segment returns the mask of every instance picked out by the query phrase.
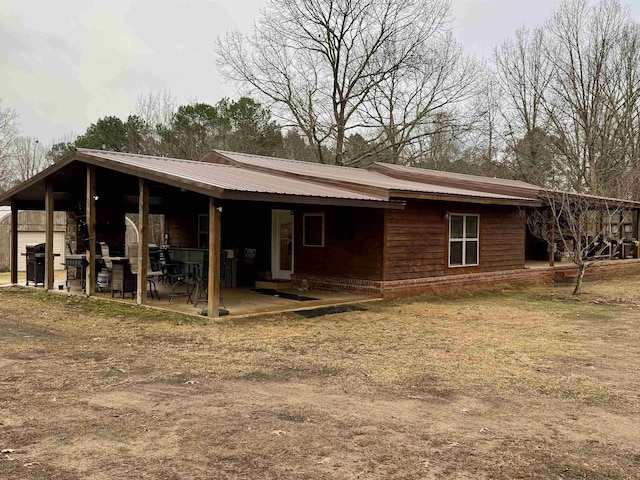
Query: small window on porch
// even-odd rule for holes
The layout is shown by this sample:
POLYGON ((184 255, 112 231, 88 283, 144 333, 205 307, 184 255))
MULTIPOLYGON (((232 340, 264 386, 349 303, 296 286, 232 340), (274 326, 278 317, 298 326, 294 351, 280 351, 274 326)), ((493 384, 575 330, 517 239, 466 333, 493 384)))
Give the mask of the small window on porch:
POLYGON ((449 267, 470 266, 478 266, 479 233, 479 215, 455 214, 450 214, 450 220, 449 243, 449 267))
POLYGON ((324 247, 324 213, 305 213, 303 216, 303 246, 320 247, 324 247))

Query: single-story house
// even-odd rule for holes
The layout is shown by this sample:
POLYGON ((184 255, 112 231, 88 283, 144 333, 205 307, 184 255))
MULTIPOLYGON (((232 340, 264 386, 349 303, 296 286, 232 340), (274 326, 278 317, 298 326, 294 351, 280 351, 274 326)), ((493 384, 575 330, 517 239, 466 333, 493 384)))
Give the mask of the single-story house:
MULTIPOLYGON (((53 211, 64 211, 77 236, 74 243, 78 254, 86 250, 88 259, 96 257, 96 243, 103 242, 124 250, 126 213, 138 213, 138 302, 145 302, 149 235, 148 214, 164 214, 164 243, 181 249, 208 252, 208 300, 213 312, 217 312, 221 279, 220 257, 222 252, 237 259, 233 285, 250 285, 259 280, 291 280, 294 284, 312 288, 334 289, 390 296, 419 292, 422 285, 462 275, 474 282, 491 281, 492 273, 524 271, 527 252, 526 210, 540 207, 540 188, 523 182, 441 172, 375 163, 364 169, 333 166, 224 151, 213 151, 198 162, 162 157, 84 149, 78 149, 29 180, 0 196, 0 204, 12 207, 12 223, 20 210, 45 210, 47 219, 46 243, 53 245, 53 211)), ((11 273, 14 284, 17 278, 17 238, 12 234, 11 273)), ((96 278, 94 261, 87 268, 87 294, 92 294, 96 278)), ((47 254, 46 286, 53 286, 53 257, 47 254)), ((637 239, 638 225, 636 212, 634 230, 637 239)))

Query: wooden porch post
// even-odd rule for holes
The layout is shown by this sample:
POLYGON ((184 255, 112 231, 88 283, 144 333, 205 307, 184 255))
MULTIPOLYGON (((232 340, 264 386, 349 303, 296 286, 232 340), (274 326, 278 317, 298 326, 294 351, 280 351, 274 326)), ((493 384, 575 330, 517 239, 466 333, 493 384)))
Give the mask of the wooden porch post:
POLYGON ((88 247, 87 254, 88 265, 86 269, 86 279, 85 292, 87 296, 95 295, 96 269, 96 206, 95 202, 96 188, 96 174, 94 165, 87 165, 87 169, 86 192, 87 196, 86 201, 86 218, 88 234, 88 247))
POLYGON ((550 243, 550 250, 549 265, 553 268, 555 261, 555 213, 550 209, 551 226, 550 243))
POLYGON ((54 254, 53 250, 54 210, 53 185, 51 181, 47 181, 45 185, 45 215, 46 219, 45 232, 45 288, 50 291, 54 286, 54 254))
POLYGON ((17 284, 18 278, 18 209, 14 200, 11 201, 11 210, 10 255, 10 280, 12 284, 17 284))
POLYGON ((139 178, 139 214, 138 223, 139 239, 138 243, 137 290, 137 303, 141 305, 146 303, 147 295, 147 291, 148 251, 149 207, 149 189, 148 185, 143 178, 139 178))
POLYGON ((220 292, 220 265, 221 231, 220 227, 221 223, 221 214, 217 207, 215 198, 210 197, 209 212, 209 250, 208 283, 208 305, 207 309, 209 317, 219 317, 220 292))

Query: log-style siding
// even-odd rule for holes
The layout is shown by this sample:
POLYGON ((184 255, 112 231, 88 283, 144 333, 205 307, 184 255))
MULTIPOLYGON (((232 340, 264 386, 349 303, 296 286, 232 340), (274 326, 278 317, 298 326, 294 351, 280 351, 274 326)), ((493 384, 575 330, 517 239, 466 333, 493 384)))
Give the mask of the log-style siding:
MULTIPOLYGON (((301 278, 309 276, 378 281, 395 281, 471 273, 502 271, 524 268, 525 248, 525 221, 517 207, 480 205, 421 201, 409 201, 405 210, 384 210, 343 207, 322 207, 314 206, 294 208, 294 274, 301 278), (455 213, 478 214, 480 231, 479 246, 479 266, 448 268, 448 220, 443 217, 446 212, 455 213), (305 213, 323 213, 325 224, 324 247, 303 246, 303 219, 305 213)), ((256 248, 256 259, 247 275, 241 275, 244 284, 261 277, 271 268, 271 208, 287 208, 287 206, 231 202, 224 206, 222 216, 222 236, 223 248, 235 248, 241 257, 244 248, 256 248)), ((187 247, 196 247, 198 207, 188 212, 175 210, 167 213, 166 222, 171 244, 187 247)))
POLYGON ((312 208, 296 210, 294 224, 294 273, 303 275, 332 276, 346 278, 370 280, 382 280, 384 213, 380 210, 343 207, 329 207, 325 209, 312 208), (303 213, 325 213, 325 235, 323 247, 303 247, 303 213))
POLYGON ((385 280, 398 280, 445 275, 445 263, 446 221, 443 217, 443 208, 441 204, 430 202, 408 202, 405 210, 390 210, 385 212, 387 226, 385 280))
POLYGON ((517 207, 473 205, 435 202, 416 202, 408 202, 405 210, 390 210, 385 212, 387 233, 385 259, 385 280, 398 280, 460 274, 498 271, 524 268, 525 254, 525 220, 517 207), (479 214, 480 236, 479 265, 471 267, 448 267, 448 220, 444 218, 447 213, 479 214))

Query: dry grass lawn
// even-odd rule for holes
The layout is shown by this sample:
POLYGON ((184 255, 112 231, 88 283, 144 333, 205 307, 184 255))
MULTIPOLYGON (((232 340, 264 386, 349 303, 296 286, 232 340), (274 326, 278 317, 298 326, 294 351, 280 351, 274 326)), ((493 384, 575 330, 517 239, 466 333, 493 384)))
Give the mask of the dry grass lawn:
POLYGON ((541 287, 451 299, 424 298, 363 305, 361 310, 306 319, 294 313, 238 320, 224 319, 213 321, 81 298, 47 294, 35 289, 8 288, 0 290, 0 478, 35 479, 448 479, 640 479, 640 278, 585 284, 586 293, 577 301, 569 296, 571 286, 541 287))

